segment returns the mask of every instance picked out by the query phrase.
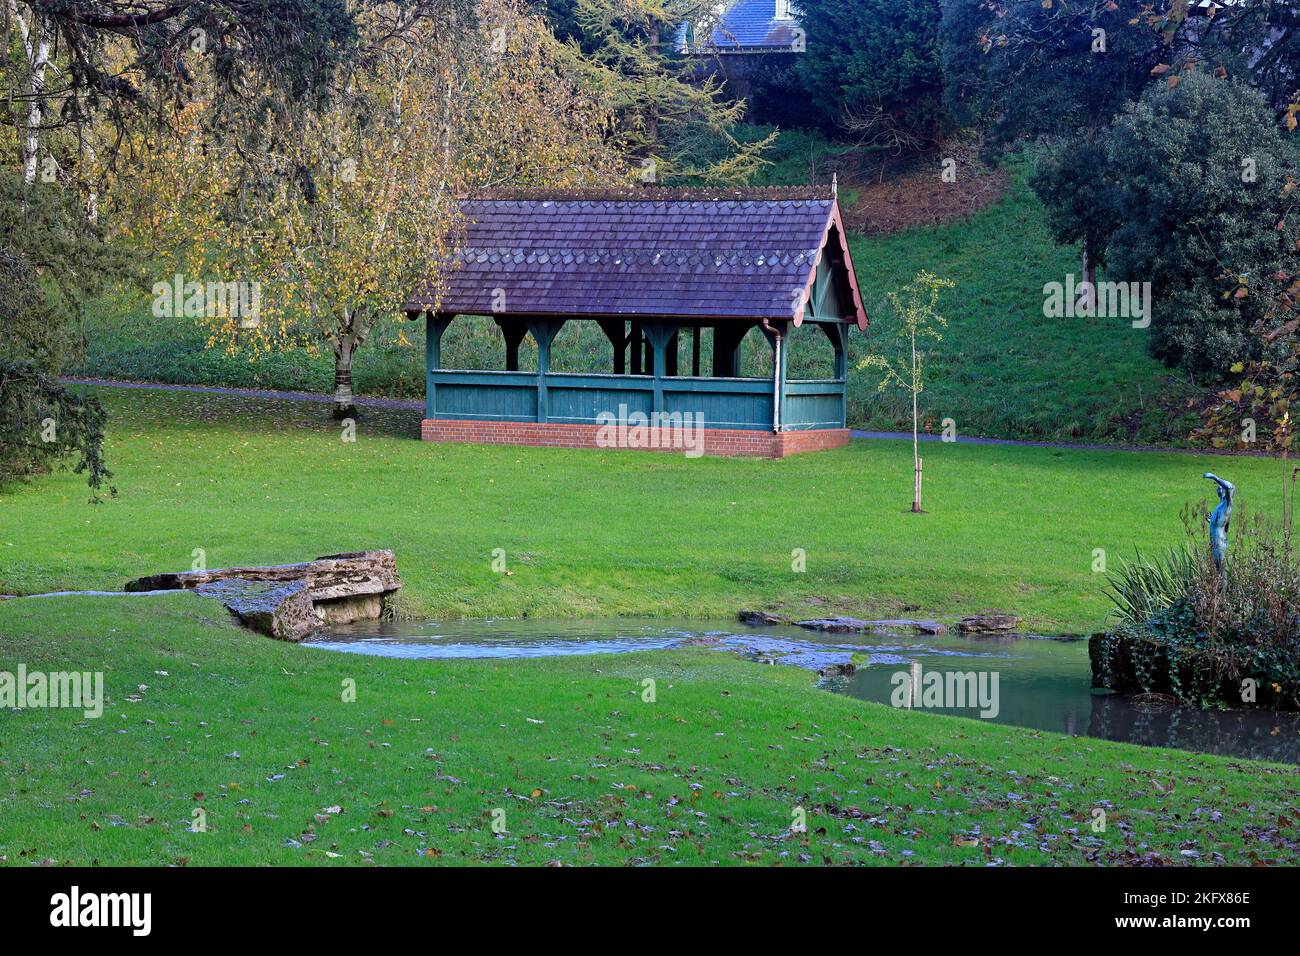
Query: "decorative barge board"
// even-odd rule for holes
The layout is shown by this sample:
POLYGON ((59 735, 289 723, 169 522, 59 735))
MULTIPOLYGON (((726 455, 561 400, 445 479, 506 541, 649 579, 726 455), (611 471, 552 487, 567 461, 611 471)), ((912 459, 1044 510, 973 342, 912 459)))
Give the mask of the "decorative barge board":
POLYGON ((845 445, 850 435, 846 426, 847 335, 853 326, 865 332, 867 322, 833 187, 820 189, 690 190, 637 188, 619 191, 515 191, 488 193, 462 202, 467 225, 440 294, 422 289, 405 308, 410 318, 426 320, 426 410, 421 433, 425 440, 567 447, 602 447, 680 450, 682 429, 695 429, 695 449, 705 454, 773 457, 845 445), (491 316, 503 335, 506 358, 504 370, 444 369, 440 345, 457 315, 491 316), (614 355, 610 373, 564 374, 551 369, 552 344, 566 321, 594 321, 608 338, 614 355), (798 380, 788 377, 791 330, 813 322, 828 338, 835 357, 831 378, 798 380), (771 377, 741 375, 741 342, 758 327, 773 353, 771 377), (537 371, 519 370, 519 347, 530 334, 537 347, 537 371), (678 368, 683 337, 690 337, 689 368, 678 368), (701 355, 703 331, 710 332, 712 355, 701 355))

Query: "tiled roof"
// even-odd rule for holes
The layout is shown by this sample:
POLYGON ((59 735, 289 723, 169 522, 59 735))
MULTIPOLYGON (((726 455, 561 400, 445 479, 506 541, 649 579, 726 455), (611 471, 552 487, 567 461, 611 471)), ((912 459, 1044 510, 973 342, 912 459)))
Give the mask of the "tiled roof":
POLYGON ((777 0, 732 0, 715 23, 707 39, 695 35, 699 28, 683 24, 677 31, 677 44, 679 49, 685 49, 691 43, 691 49, 722 53, 777 49, 791 50, 799 20, 794 17, 780 19, 776 17, 777 0))
POLYGON ((797 291, 809 287, 828 230, 838 210, 829 190, 768 190, 757 192, 642 190, 606 194, 591 192, 498 194, 466 200, 462 208, 468 223, 439 304, 426 295, 415 296, 410 310, 435 307, 444 313, 597 316, 655 316, 669 318, 791 318, 797 291))

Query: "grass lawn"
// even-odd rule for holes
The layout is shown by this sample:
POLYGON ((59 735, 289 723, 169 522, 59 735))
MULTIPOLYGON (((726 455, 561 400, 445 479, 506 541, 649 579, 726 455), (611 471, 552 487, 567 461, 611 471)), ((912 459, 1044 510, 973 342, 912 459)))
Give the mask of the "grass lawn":
POLYGON ((120 496, 91 507, 81 477, 59 473, 0 494, 0 593, 119 587, 131 576, 189 568, 201 548, 208 567, 297 561, 344 550, 392 547, 406 585, 401 598, 412 614, 433 616, 585 616, 626 614, 714 618, 745 608, 766 608, 796 615, 846 613, 951 617, 987 609, 1010 610, 1045 632, 1098 629, 1108 608, 1092 565, 1098 548, 1113 562, 1137 546, 1149 553, 1182 538, 1178 512, 1186 502, 1213 499, 1205 470, 1221 472, 1239 485, 1239 514, 1278 505, 1284 463, 1270 460, 941 444, 926 446, 926 515, 910 515, 911 453, 909 442, 855 442, 850 448, 774 461, 694 459, 672 454, 437 445, 417 441, 418 413, 370 411, 350 444, 320 405, 178 393, 100 390, 112 416, 107 453, 120 496), (492 571, 493 550, 505 550, 508 575, 492 571), (807 571, 792 572, 792 550, 806 551, 807 571))
MULTIPOLYGON (((809 671, 756 665, 709 649, 512 662, 422 662, 360 657, 286 645, 237 629, 216 603, 181 593, 160 598, 78 597, 0 601, 0 671, 104 671, 108 704, 99 720, 68 710, 0 711, 0 862, 197 864, 490 862, 881 863, 1296 862, 1295 820, 1300 774, 1296 768, 1084 740, 861 703, 814 688, 809 671), (207 832, 188 832, 196 807, 205 810, 207 832), (797 807, 807 812, 807 833, 791 833, 797 807), (493 811, 504 811, 506 834, 492 833, 493 811), (1108 815, 1104 832, 1091 830, 1094 808, 1108 815), (341 700, 346 681, 355 681, 356 702, 341 700), (655 680, 655 702, 642 699, 646 678, 655 680)), ((878 441, 778 462, 700 459, 664 454, 426 445, 414 439, 415 415, 373 412, 347 444, 321 406, 184 394, 100 391, 112 414, 109 456, 119 497, 91 507, 79 476, 57 473, 0 495, 0 592, 119 587, 131 575, 188 567, 201 547, 209 565, 293 561, 340 549, 394 547, 412 614, 722 616, 744 607, 949 615, 1008 607, 1044 629, 1090 629, 1104 613, 1092 550, 1152 549, 1176 538, 1178 507, 1210 492, 1199 476, 1210 464, 1237 482, 1243 507, 1274 500, 1281 462, 949 445, 927 448, 930 515, 909 515, 909 445, 878 441), (492 549, 505 548, 510 576, 491 572, 492 549), (807 573, 790 571, 792 548, 807 550, 807 573)))
POLYGON ((709 650, 508 662, 425 662, 365 658, 283 644, 236 629, 216 602, 180 593, 160 598, 61 598, 0 602, 0 669, 103 671, 108 702, 99 720, 68 710, 19 710, 0 713, 0 862, 122 865, 517 863, 880 863, 885 864, 1296 863, 1295 823, 1300 780, 1297 768, 1070 738, 857 702, 815 689, 807 671, 757 665, 709 650), (355 681, 356 701, 341 700, 346 681, 355 681), (808 832, 790 832, 802 807, 808 832), (1105 812, 1105 830, 1091 828, 1097 807, 1105 812), (189 832, 201 808, 206 832, 189 832), (643 699, 646 679, 654 680, 654 702, 643 699))

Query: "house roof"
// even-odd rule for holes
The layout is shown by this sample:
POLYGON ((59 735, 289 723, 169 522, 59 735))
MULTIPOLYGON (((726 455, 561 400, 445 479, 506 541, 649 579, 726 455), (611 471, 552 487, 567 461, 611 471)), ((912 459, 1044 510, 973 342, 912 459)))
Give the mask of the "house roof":
POLYGON ((817 317, 867 325, 835 197, 826 189, 709 190, 535 191, 496 192, 462 201, 467 224, 440 298, 425 290, 407 304, 409 313, 434 309, 444 314, 548 315, 578 317, 638 317, 686 320, 748 319, 803 320, 807 292, 813 288, 819 260, 825 256, 843 293, 838 299, 847 315, 817 317))
POLYGON ((684 52, 736 53, 770 50, 791 50, 799 23, 796 17, 777 19, 776 14, 777 0, 732 0, 713 21, 699 25, 682 24, 677 31, 677 47, 684 52), (707 40, 698 34, 706 30, 708 34, 707 40))

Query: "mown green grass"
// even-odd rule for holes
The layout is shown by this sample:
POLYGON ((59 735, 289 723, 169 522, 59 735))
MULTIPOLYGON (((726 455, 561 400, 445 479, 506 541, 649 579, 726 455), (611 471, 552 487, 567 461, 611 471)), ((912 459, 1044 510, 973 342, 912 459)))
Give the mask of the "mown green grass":
POLYGON ((83 478, 62 472, 0 493, 0 593, 119 587, 131 576, 189 568, 199 552, 209 567, 296 561, 345 550, 392 547, 406 584, 401 600, 413 614, 433 616, 539 616, 656 615, 715 619, 754 606, 805 616, 833 612, 947 617, 989 609, 1014 611, 1039 630, 1082 632, 1100 627, 1107 609, 1095 558, 1158 552, 1183 536, 1178 514, 1186 503, 1213 499, 1204 471, 1223 473, 1238 485, 1238 511, 1277 510, 1284 465, 1272 460, 933 443, 925 446, 927 515, 910 515, 912 470, 910 442, 856 442, 849 448, 773 461, 698 458, 662 453, 442 445, 417 441, 419 412, 366 413, 351 444, 321 404, 98 389, 112 415, 107 452, 119 496, 90 507, 83 478), (493 550, 504 550, 509 575, 493 572, 493 550), (791 570, 795 548, 806 552, 806 573, 791 570))
POLYGON ((99 720, 68 710, 0 711, 0 861, 9 865, 508 864, 814 864, 855 862, 889 864, 1296 863, 1294 809, 1300 794, 1297 768, 1072 738, 860 703, 815 689, 804 670, 756 665, 708 650, 507 662, 429 662, 366 658, 283 644, 236 629, 215 601, 180 594, 153 597, 41 598, 0 602, 0 669, 103 671, 109 703, 99 720), (807 833, 791 832, 799 807, 806 813, 807 833), (355 702, 342 700, 347 681, 355 682, 355 702), (1098 809, 1105 811, 1105 830, 1092 829, 1098 809), (191 832, 201 808, 206 831, 191 832))

